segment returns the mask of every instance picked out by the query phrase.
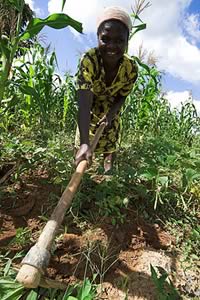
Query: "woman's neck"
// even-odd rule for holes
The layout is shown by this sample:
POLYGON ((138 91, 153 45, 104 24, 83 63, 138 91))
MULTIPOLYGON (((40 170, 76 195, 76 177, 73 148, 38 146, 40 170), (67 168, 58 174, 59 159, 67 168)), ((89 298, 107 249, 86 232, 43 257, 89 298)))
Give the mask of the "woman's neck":
POLYGON ((106 64, 104 61, 103 66, 104 64, 105 77, 105 81, 107 86, 110 86, 115 78, 118 72, 119 66, 118 62, 117 64, 106 64))
POLYGON ((106 73, 109 72, 107 73, 112 72, 116 72, 114 71, 118 70, 119 66, 119 62, 114 63, 110 62, 103 61, 103 63, 104 69, 106 73))

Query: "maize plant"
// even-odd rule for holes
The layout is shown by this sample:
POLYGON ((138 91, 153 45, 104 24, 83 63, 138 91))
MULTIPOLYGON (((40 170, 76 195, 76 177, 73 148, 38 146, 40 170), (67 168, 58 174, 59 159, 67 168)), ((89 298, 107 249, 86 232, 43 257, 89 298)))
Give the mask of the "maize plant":
POLYGON ((1 63, 0 78, 0 103, 2 102, 4 95, 5 89, 8 84, 8 79, 15 55, 20 47, 20 42, 23 41, 29 40, 34 37, 42 30, 44 26, 49 26, 56 29, 60 29, 68 26, 71 26, 79 32, 82 33, 82 25, 77 21, 73 19, 67 15, 63 13, 57 14, 53 14, 44 19, 36 18, 30 18, 30 22, 24 22, 29 24, 25 25, 25 30, 24 27, 23 17, 26 11, 25 0, 9 0, 6 2, 1 0, 0 12, 2 24, 6 18, 5 13, 8 10, 14 13, 16 21, 13 29, 12 34, 3 30, 3 26, 1 26, 0 31, 1 34, 0 39, 0 53, 1 57, 0 59, 1 63), (6 5, 7 10, 5 8, 6 5))

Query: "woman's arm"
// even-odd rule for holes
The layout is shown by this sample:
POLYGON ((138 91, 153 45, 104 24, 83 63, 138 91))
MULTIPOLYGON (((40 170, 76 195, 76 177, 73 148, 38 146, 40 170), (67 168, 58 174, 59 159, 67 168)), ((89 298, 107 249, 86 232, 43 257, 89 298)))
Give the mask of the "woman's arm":
POLYGON ((90 164, 92 159, 92 155, 90 147, 89 135, 90 119, 91 121, 90 112, 91 108, 93 99, 93 94, 91 91, 87 90, 78 90, 77 94, 78 98, 78 123, 80 135, 80 147, 75 157, 75 165, 78 165, 80 161, 84 160, 86 159, 90 164))
POLYGON ((78 96, 78 123, 80 135, 80 144, 85 144, 89 145, 89 130, 91 117, 90 116, 90 112, 92 104, 93 98, 93 94, 91 91, 87 90, 78 90, 77 94, 78 96))

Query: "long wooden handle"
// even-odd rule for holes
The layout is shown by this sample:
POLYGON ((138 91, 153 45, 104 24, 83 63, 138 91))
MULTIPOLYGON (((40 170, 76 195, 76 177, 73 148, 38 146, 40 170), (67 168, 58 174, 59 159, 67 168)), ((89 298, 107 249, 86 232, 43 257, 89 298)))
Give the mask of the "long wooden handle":
MULTIPOLYGON (((25 257, 22 262, 22 266, 19 271, 16 278, 18 282, 22 283, 25 287, 30 288, 35 288, 40 284, 41 276, 48 265, 50 257, 50 252, 56 233, 62 222, 66 211, 70 206, 74 195, 81 181, 81 179, 86 169, 88 164, 86 160, 82 160, 78 165, 68 185, 62 195, 49 220, 45 226, 39 238, 37 243, 31 248, 25 257)), ((104 129, 106 125, 105 123, 101 123, 94 137, 91 147, 92 152, 94 151, 104 129)))

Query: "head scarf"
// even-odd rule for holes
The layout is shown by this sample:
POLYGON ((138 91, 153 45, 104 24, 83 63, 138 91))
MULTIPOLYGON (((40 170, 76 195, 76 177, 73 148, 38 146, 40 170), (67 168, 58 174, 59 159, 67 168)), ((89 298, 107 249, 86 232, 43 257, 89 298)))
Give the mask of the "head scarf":
POLYGON ((106 21, 114 19, 117 20, 121 21, 128 29, 129 31, 130 32, 132 28, 132 23, 131 19, 129 15, 123 8, 115 6, 110 6, 112 7, 106 7, 108 8, 104 9, 103 13, 98 17, 97 22, 97 30, 101 24, 106 21))

